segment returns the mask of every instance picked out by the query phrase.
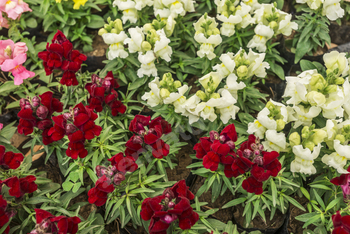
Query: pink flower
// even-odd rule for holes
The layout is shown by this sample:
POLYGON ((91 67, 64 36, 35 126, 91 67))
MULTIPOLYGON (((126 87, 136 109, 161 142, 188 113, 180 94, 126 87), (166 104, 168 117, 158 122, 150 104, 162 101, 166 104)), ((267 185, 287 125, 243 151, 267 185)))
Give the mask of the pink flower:
POLYGON ((3 28, 8 28, 9 27, 8 22, 8 20, 2 16, 2 13, 0 13, 0 28, 5 27, 3 28))
POLYGON ((0 122, 0 130, 2 130, 3 126, 2 122, 1 124, 0 122))
POLYGON ((23 0, 0 0, 0 11, 5 12, 7 13, 8 17, 14 20, 15 20, 24 12, 28 11, 32 11, 29 7, 27 3, 23 2, 23 0))
POLYGON ((5 60, 1 66, 0 66, 2 71, 8 72, 12 72, 12 73, 14 77, 14 83, 15 85, 19 85, 23 83, 23 80, 35 76, 35 73, 27 70, 22 64, 25 62, 27 57, 26 54, 19 54, 14 58, 5 60))
POLYGON ((1 66, 6 59, 11 59, 12 57, 12 52, 14 44, 14 42, 10 39, 6 40, 1 40, 0 43, 0 64, 1 66))

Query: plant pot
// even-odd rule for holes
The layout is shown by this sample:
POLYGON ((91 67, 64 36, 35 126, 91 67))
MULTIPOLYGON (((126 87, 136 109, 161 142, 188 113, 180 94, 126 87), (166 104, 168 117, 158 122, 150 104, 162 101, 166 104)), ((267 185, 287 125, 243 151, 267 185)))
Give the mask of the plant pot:
POLYGON ((269 212, 265 212, 266 220, 266 225, 264 222, 262 218, 258 215, 251 221, 250 225, 251 226, 247 228, 243 227, 244 225, 245 217, 241 215, 243 214, 244 207, 241 204, 234 207, 233 219, 233 223, 237 225, 237 226, 240 231, 245 231, 249 233, 253 231, 259 231, 263 234, 288 234, 288 230, 287 229, 290 212, 289 207, 285 214, 282 214, 278 209, 276 212, 274 217, 270 222, 270 214, 269 212))

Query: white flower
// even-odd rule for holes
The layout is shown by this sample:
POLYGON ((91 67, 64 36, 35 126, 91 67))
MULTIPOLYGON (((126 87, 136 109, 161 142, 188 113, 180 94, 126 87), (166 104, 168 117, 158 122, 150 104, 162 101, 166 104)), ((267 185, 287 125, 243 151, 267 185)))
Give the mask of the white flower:
POLYGON ((274 31, 269 27, 264 25, 260 25, 260 24, 255 27, 254 31, 256 35, 253 36, 253 37, 248 43, 247 47, 250 48, 255 48, 260 52, 265 52, 266 50, 266 42, 274 35, 274 31))
POLYGON ((248 68, 248 77, 255 75, 258 77, 264 78, 267 74, 265 70, 270 68, 270 66, 267 62, 263 62, 265 57, 265 53, 256 53, 249 49, 249 53, 248 54, 247 59, 251 62, 248 68))
POLYGON ((268 101, 270 102, 277 107, 279 107, 280 114, 283 116, 282 120, 287 123, 288 121, 288 117, 289 115, 287 107, 283 104, 278 102, 276 102, 271 99, 268 101))
POLYGON ((139 11, 143 9, 144 7, 148 6, 152 6, 154 2, 153 0, 134 0, 136 4, 135 7, 135 9, 139 10, 139 11))
POLYGON ((292 148, 292 150, 295 156, 295 161, 294 159, 291 163, 291 167, 290 168, 291 172, 298 172, 311 175, 316 173, 316 169, 313 165, 314 161, 319 155, 321 147, 322 147, 320 143, 318 145, 314 147, 313 152, 308 148, 303 148, 303 146, 301 145, 297 145, 292 148))
POLYGON ((184 104, 185 104, 186 100, 186 96, 183 95, 188 91, 188 86, 186 85, 181 86, 183 87, 178 88, 178 92, 176 92, 170 93, 169 97, 165 98, 164 101, 165 104, 173 104, 175 109, 174 109, 176 113, 182 113, 182 114, 186 112, 186 108, 184 104))
POLYGON ((170 9, 166 8, 158 8, 154 7, 154 14, 155 16, 159 15, 161 19, 165 19, 169 17, 170 17, 177 18, 172 16, 171 17, 171 13, 170 9))
POLYGON ((242 19, 242 17, 241 16, 236 14, 237 15, 231 15, 227 18, 226 16, 222 15, 217 15, 217 19, 223 22, 222 26, 220 29, 221 34, 229 37, 230 36, 234 35, 235 31, 235 25, 241 23, 242 19))
POLYGON ((214 35, 212 35, 208 38, 205 37, 203 33, 196 33, 194 37, 194 38, 197 42, 201 44, 200 49, 201 50, 197 51, 197 55, 202 58, 202 57, 207 56, 209 60, 211 60, 216 57, 216 54, 214 52, 214 48, 222 42, 222 38, 221 38, 220 34, 214 35))
POLYGON ((238 97, 238 93, 237 95, 238 90, 244 89, 246 87, 245 83, 241 81, 238 84, 237 80, 237 76, 233 73, 229 75, 226 80, 226 84, 223 89, 221 89, 220 88, 219 93, 223 91, 221 90, 228 90, 235 99, 239 98, 238 97))
POLYGON ((157 76, 157 70, 155 66, 154 61, 156 58, 154 55, 153 51, 147 51, 143 56, 142 52, 139 52, 139 54, 138 59, 141 64, 141 68, 137 71, 137 75, 141 78, 145 75, 149 76, 148 77, 152 75, 153 77, 157 76))
POLYGON ((233 53, 229 52, 225 54, 220 55, 220 60, 223 62, 220 64, 218 64, 213 67, 213 70, 216 70, 222 77, 226 77, 232 73, 234 73, 233 72, 235 68, 235 63, 233 53))
POLYGON ((202 102, 198 104, 195 110, 196 113, 201 116, 204 120, 209 119, 212 123, 217 117, 217 115, 215 113, 215 108, 216 102, 210 101, 213 99, 209 99, 209 101, 207 102, 202 102), (210 105, 214 105, 215 106, 210 106, 210 105))
POLYGON ((256 19, 256 23, 259 24, 264 25, 268 25, 269 23, 270 22, 266 19, 269 15, 273 15, 273 11, 275 11, 278 9, 272 4, 261 4, 259 8, 260 9, 255 10, 254 13, 254 18, 256 19))
POLYGON ((247 133, 252 134, 253 134, 258 137, 260 138, 258 139, 264 139, 264 135, 267 129, 256 119, 255 121, 248 124, 248 128, 247 133))
POLYGON ((268 116, 270 113, 269 109, 265 107, 258 113, 257 119, 260 123, 261 124, 268 130, 275 130, 277 129, 277 125, 276 121, 268 116))
POLYGON ((135 2, 131 0, 123 1, 119 0, 115 0, 113 3, 113 6, 117 6, 119 10, 123 11, 123 17, 122 15, 123 24, 125 24, 128 19, 131 23, 136 23, 138 18, 137 10, 135 8, 136 4, 135 2))
POLYGON ((187 110, 182 114, 185 116, 189 118, 189 123, 191 124, 198 121, 199 117, 198 113, 196 112, 196 108, 198 104, 201 100, 200 99, 197 95, 193 95, 188 99, 187 99, 183 105, 183 107, 187 110))
POLYGON ((341 8, 340 4, 340 0, 325 0, 323 4, 322 15, 326 15, 329 20, 336 20, 343 17, 345 12, 344 13, 344 9, 341 8))
POLYGON ((204 14, 201 18, 200 17, 196 23, 193 23, 194 27, 196 32, 203 32, 204 30, 201 26, 202 24, 208 22, 206 21, 211 21, 211 24, 210 24, 208 29, 212 30, 216 28, 217 28, 218 24, 213 17, 207 16, 205 20, 204 14))
POLYGON ((342 74, 344 76, 346 76, 348 74, 349 68, 348 62, 346 58, 346 54, 344 53, 340 53, 337 51, 332 51, 332 52, 324 54, 323 58, 325 65, 329 70, 333 71, 336 69, 338 69, 339 70, 337 74, 336 75, 338 76, 342 74))
POLYGON ((344 109, 348 116, 350 116, 350 85, 349 80, 350 79, 346 78, 343 84, 344 101, 343 106, 344 109))
POLYGON ((341 145, 339 140, 334 140, 334 148, 336 152, 334 152, 331 154, 327 154, 322 157, 322 162, 329 166, 333 167, 333 168, 337 169, 338 173, 349 173, 348 171, 344 169, 344 167, 346 164, 348 159, 350 159, 350 146, 348 145, 341 145))
POLYGON ((343 117, 343 114, 344 110, 342 107, 342 106, 344 102, 344 95, 341 88, 338 86, 336 92, 333 92, 327 95, 326 103, 321 106, 322 110, 322 113, 324 117, 330 119, 334 119, 337 117, 343 117))
MULTIPOLYGON (((238 25, 239 26, 242 28, 246 28, 248 26, 252 24, 255 24, 256 19, 252 17, 250 13, 251 12, 253 8, 251 6, 247 5, 242 2, 241 3, 241 9, 238 9, 235 14, 241 16, 242 20, 238 25)), ((253 0, 249 0, 252 1, 253 3, 253 0)), ((255 0, 254 0, 254 1, 258 2, 255 0)))
POLYGON ((118 34, 114 33, 104 33, 102 36, 103 39, 105 43, 110 45, 108 55, 107 55, 109 60, 112 60, 117 57, 124 58, 126 58, 128 55, 124 48, 124 40, 127 39, 127 36, 124 31, 123 31, 118 34))
POLYGON ((191 0, 181 0, 182 3, 185 10, 185 11, 190 12, 194 12, 195 10, 194 5, 195 1, 191 0))
POLYGON ((312 122, 312 119, 318 116, 321 111, 321 108, 319 107, 313 106, 309 108, 305 108, 304 106, 300 105, 298 106, 289 107, 287 108, 289 115, 289 117, 288 117, 290 121, 295 121, 293 128, 296 128, 300 126, 300 125, 307 126, 311 126, 312 122), (295 112, 292 111, 293 108, 295 112))
POLYGON ((170 43, 170 39, 167 38, 163 29, 162 30, 158 30, 156 33, 159 35, 160 39, 160 40, 155 42, 154 48, 154 52, 156 55, 156 56, 160 57, 166 61, 169 62, 171 61, 172 49, 168 44, 170 43))
POLYGON ((284 18, 279 23, 279 27, 277 33, 278 34, 280 33, 286 36, 290 36, 292 32, 292 30, 297 30, 298 28, 298 24, 294 22, 291 22, 291 19, 292 15, 290 14, 286 14, 284 18))
POLYGON ((233 98, 229 91, 224 89, 221 93, 220 92, 221 97, 217 99, 211 99, 208 101, 208 105, 211 106, 215 106, 217 111, 220 113, 220 118, 225 125, 230 119, 235 119, 236 114, 239 110, 239 107, 233 105, 237 102, 235 98, 233 98), (213 104, 210 103, 212 102, 213 104))
POLYGON ((250 13, 253 13, 255 10, 260 8, 261 6, 261 4, 257 1, 259 0, 243 0, 243 3, 246 5, 251 7, 250 13))
POLYGON ((128 44, 128 48, 130 53, 140 52, 142 51, 142 47, 141 46, 144 39, 143 29, 139 27, 134 27, 136 28, 130 28, 128 31, 130 35, 130 38, 125 39, 124 43, 127 44, 128 44))
POLYGON ((151 106, 152 107, 157 106, 157 105, 162 103, 162 100, 159 94, 160 94, 159 81, 159 77, 156 77, 155 79, 148 84, 149 88, 151 89, 150 92, 146 92, 141 98, 141 99, 146 101, 147 99, 147 104, 151 106))
POLYGON ((262 143, 264 147, 268 152, 275 151, 279 152, 287 150, 286 149, 287 145, 286 141, 286 137, 284 133, 283 132, 279 133, 278 134, 276 130, 267 130, 265 134, 265 139, 267 140, 262 142, 262 143))
POLYGON ((222 76, 218 75, 220 74, 216 72, 210 72, 198 80, 199 82, 204 88, 206 90, 210 89, 212 93, 213 92, 214 92, 220 83, 222 79, 222 76))
POLYGON ((307 3, 307 4, 311 9, 316 10, 320 7, 324 0, 296 0, 296 2, 302 4, 307 3))

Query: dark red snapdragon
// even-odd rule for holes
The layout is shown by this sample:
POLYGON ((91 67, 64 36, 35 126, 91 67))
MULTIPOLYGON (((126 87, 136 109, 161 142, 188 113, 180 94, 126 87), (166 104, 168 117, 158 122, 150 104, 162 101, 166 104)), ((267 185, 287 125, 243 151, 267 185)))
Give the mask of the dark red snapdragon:
MULTIPOLYGON (((350 199, 350 173, 346 174, 343 174, 338 177, 336 177, 330 180, 330 182, 334 184, 334 185, 341 186, 343 193, 343 197, 345 202, 349 201, 350 199)), ((347 170, 349 173, 350 171, 350 165, 347 170)))
POLYGON ((126 110, 126 106, 122 102, 118 100, 118 93, 114 90, 120 87, 117 81, 114 77, 112 72, 110 70, 104 79, 99 78, 97 75, 93 74, 92 77, 92 83, 86 84, 85 89, 87 89, 91 97, 88 99, 89 107, 97 112, 101 112, 105 104, 110 107, 112 115, 115 116, 119 113, 124 114, 126 110))
POLYGON ((152 155, 156 158, 163 158, 169 154, 169 145, 164 142, 161 138, 164 135, 169 134, 172 130, 171 125, 166 121, 160 117, 155 118, 150 123, 150 117, 140 115, 136 115, 134 119, 130 122, 129 130, 135 134, 130 138, 126 144, 125 154, 132 157, 137 158, 139 154, 145 151, 146 144, 152 149, 152 155))
POLYGON ((56 112, 58 113, 63 111, 63 104, 58 99, 54 98, 52 92, 48 91, 38 96, 40 97, 35 96, 31 99, 26 99, 22 98, 20 101, 20 105, 21 109, 18 114, 19 119, 18 132, 26 135, 33 133, 34 127, 36 127, 43 131, 42 134, 43 142, 46 146, 54 141, 48 134, 49 129, 53 126, 51 118, 53 113, 56 112))
POLYGON ((350 232, 350 215, 342 216, 341 215, 339 211, 336 211, 338 212, 334 215, 332 215, 332 219, 334 228, 332 234, 349 234, 350 232))
POLYGON ((13 177, 12 177, 5 180, 3 182, 6 186, 10 188, 9 191, 10 196, 13 196, 17 198, 17 199, 21 199, 26 193, 32 193, 37 190, 37 185, 34 181, 36 180, 36 177, 32 175, 30 175, 23 178, 13 177))
POLYGON ((147 198, 142 202, 141 211, 141 218, 146 221, 150 220, 149 231, 150 234, 166 234, 169 227, 173 222, 178 222, 179 227, 183 230, 189 229, 198 221, 199 217, 197 213, 193 211, 193 209, 190 205, 190 200, 194 199, 194 195, 188 189, 186 185, 184 179, 175 184, 172 188, 168 188, 164 191, 162 195, 151 198, 147 198))
POLYGON ((61 115, 53 117, 51 118, 54 122, 54 126, 48 131, 48 135, 55 141, 62 139, 66 134, 70 142, 68 144, 68 148, 66 151, 66 155, 74 159, 86 157, 88 153, 85 147, 85 141, 93 139, 95 136, 99 136, 102 130, 100 126, 96 125, 94 121, 99 117, 89 108, 80 103, 70 110, 70 113, 65 113, 61 115))
POLYGON ((84 54, 82 54, 77 50, 73 50, 73 45, 65 36, 62 32, 58 30, 54 36, 51 44, 47 43, 46 47, 46 51, 40 52, 38 53, 38 57, 43 60, 44 70, 45 68, 46 75, 51 75, 54 69, 63 71, 63 75, 60 81, 61 84, 69 86, 74 86, 78 84, 75 73, 80 69, 81 65, 87 58, 84 54))
MULTIPOLYGON (((8 223, 10 219, 10 216, 8 212, 6 212, 7 205, 7 201, 4 199, 2 195, 0 195, 0 229, 8 223)), ((7 226, 7 227, 4 232, 6 234, 8 234, 10 230, 10 226, 7 226)), ((0 185, 1 187, 1 182, 0 185)))
POLYGON ((94 204, 97 206, 101 206, 105 204, 107 200, 108 193, 109 193, 113 192, 115 188, 114 187, 110 178, 109 178, 105 175, 104 175, 96 181, 95 187, 89 190, 88 194, 89 198, 88 199, 89 203, 94 204))
POLYGON ((3 170, 13 169, 17 169, 20 165, 24 158, 23 154, 19 153, 15 153, 10 151, 5 153, 5 147, 1 145, 0 146, 0 168, 5 169, 3 170))
POLYGON ((57 217, 48 212, 44 210, 39 209, 35 209, 36 215, 36 225, 34 230, 29 233, 30 234, 42 234, 46 233, 59 234, 76 234, 78 230, 78 224, 82 221, 77 216, 71 217, 59 216, 57 217))

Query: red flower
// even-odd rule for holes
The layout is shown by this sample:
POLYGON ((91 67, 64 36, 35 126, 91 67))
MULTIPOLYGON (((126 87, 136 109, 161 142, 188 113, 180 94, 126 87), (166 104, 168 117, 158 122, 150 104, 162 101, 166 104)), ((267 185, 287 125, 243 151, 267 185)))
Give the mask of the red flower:
POLYGON ((18 128, 18 132, 21 134, 28 135, 32 133, 37 123, 37 119, 33 116, 33 110, 31 109, 20 109, 22 110, 18 112, 18 117, 20 118, 18 128))
MULTIPOLYGON (((343 174, 338 177, 335 177, 329 181, 335 185, 341 186, 343 193, 343 197, 345 202, 347 202, 350 198, 350 174, 343 174)), ((350 165, 347 170, 349 173, 350 171, 350 165)))
MULTIPOLYGON (((0 208, 0 229, 4 226, 9 222, 9 218, 7 213, 6 213, 4 209, 0 208)), ((10 228, 8 225, 4 232, 6 234, 8 234, 10 230, 10 228)))
POLYGON ((152 155, 156 158, 162 158, 168 155, 169 153, 170 146, 163 141, 164 140, 158 139, 155 143, 151 144, 152 150, 152 155))
POLYGON ((199 215, 195 212, 194 212, 192 206, 191 208, 190 203, 188 199, 184 197, 180 197, 181 200, 176 204, 174 208, 175 210, 178 209, 182 211, 181 215, 178 217, 179 221, 179 226, 182 230, 191 229, 191 228, 199 219, 199 215))
POLYGON ((5 147, 1 145, 0 146, 0 166, 4 169, 17 169, 20 165, 24 158, 23 154, 19 153, 14 153, 10 151, 5 153, 5 147))
POLYGON ((82 221, 77 216, 73 217, 57 216, 59 217, 52 218, 51 221, 53 222, 57 222, 58 232, 58 233, 62 234, 66 234, 68 233, 72 234, 76 234, 78 230, 78 224, 82 221))
POLYGON ((51 116, 54 112, 58 112, 58 113, 63 111, 63 103, 58 100, 59 99, 53 98, 53 93, 49 91, 48 91, 39 96, 41 101, 41 104, 44 106, 48 109, 48 117, 52 117, 51 116))
POLYGON ((126 145, 125 155, 128 156, 132 156, 134 159, 138 157, 139 154, 145 151, 145 150, 142 145, 143 141, 141 137, 139 136, 135 136, 135 134, 127 141, 125 147, 126 145))
POLYGON ((96 183, 94 188, 90 189, 88 193, 89 198, 88 199, 89 203, 94 204, 97 206, 101 206, 105 204, 107 200, 107 196, 109 192, 110 193, 114 191, 114 187, 112 183, 111 185, 111 180, 106 177, 106 175, 103 175, 102 177, 98 179, 96 183))
POLYGON ((115 166, 118 171, 123 173, 124 174, 127 172, 134 172, 138 167, 139 166, 135 163, 135 159, 133 157, 129 156, 124 157, 123 153, 119 153, 115 155, 111 158, 107 160, 110 161, 112 166, 115 166))
POLYGON ((4 200, 2 195, 1 194, 0 197, 0 209, 6 210, 7 205, 7 201, 5 199, 4 200))
POLYGON ((204 155, 203 161, 203 165, 206 169, 210 169, 212 171, 216 171, 220 162, 220 156, 212 151, 209 151, 205 157, 204 155))
POLYGON ((175 197, 183 196, 184 197, 190 200, 193 200, 195 198, 194 194, 190 191, 188 186, 186 186, 186 184, 185 180, 182 180, 173 185, 173 187, 171 189, 175 197))
POLYGON ((11 196, 15 196, 17 198, 21 198, 23 197, 25 193, 32 193, 37 190, 37 186, 34 181, 36 180, 36 177, 32 175, 24 177, 19 179, 16 177, 12 177, 2 182, 9 187, 10 187, 9 192, 9 193, 11 196))
POLYGON ((118 95, 116 91, 114 90, 112 90, 112 94, 106 96, 105 99, 105 103, 110 107, 112 112, 111 112, 113 116, 117 116, 118 114, 119 113, 124 114, 126 110, 126 106, 120 101, 116 98, 118 98, 118 95))
POLYGON ((226 126, 222 131, 220 134, 220 140, 222 140, 225 144, 227 141, 231 141, 236 142, 237 140, 237 132, 236 132, 234 124, 229 124, 231 125, 226 126))
POLYGON ((85 143, 84 133, 81 131, 79 130, 67 136, 70 141, 68 144, 68 147, 65 154, 73 159, 77 159, 79 155, 80 158, 84 158, 87 156, 88 152, 85 148, 84 141, 85 143))
POLYGON ((350 232, 350 215, 342 216, 341 216, 339 211, 336 211, 338 212, 334 215, 332 215, 332 218, 334 229, 332 233, 333 234, 349 234, 350 232))
POLYGON ((144 127, 149 125, 149 122, 151 118, 152 117, 148 116, 136 115, 134 119, 130 122, 129 130, 132 132, 136 133, 140 135, 143 135, 145 133, 145 129, 144 127))
POLYGON ((258 181, 253 177, 251 176, 243 181, 242 186, 247 192, 252 193, 256 193, 254 194, 258 195, 263 193, 263 188, 262 190, 263 183, 258 181))
POLYGON ((209 137, 203 137, 201 138, 200 139, 200 143, 197 143, 194 147, 193 149, 196 151, 196 156, 198 159, 202 159, 211 149, 211 145, 212 143, 209 139, 209 137))
POLYGON ((163 207, 160 205, 161 201, 165 198, 162 194, 162 196, 158 196, 151 198, 146 198, 142 203, 140 215, 143 220, 147 221, 151 219, 155 212, 157 212, 161 211, 163 207))
POLYGON ((57 233, 58 230, 55 224, 51 220, 56 217, 49 212, 41 209, 34 209, 36 213, 36 224, 37 222, 36 229, 35 229, 30 233, 28 234, 37 234, 42 232, 47 233, 57 233))
POLYGON ((161 117, 156 117, 158 118, 153 119, 150 124, 149 126, 151 130, 151 128, 160 129, 162 133, 163 134, 167 134, 171 132, 172 130, 171 125, 165 120, 161 117))
POLYGON ((60 115, 58 116, 53 116, 52 119, 54 121, 55 125, 50 129, 48 133, 52 138, 53 141, 57 141, 62 139, 66 133, 65 128, 66 130, 67 120, 62 116, 64 115, 60 115))

